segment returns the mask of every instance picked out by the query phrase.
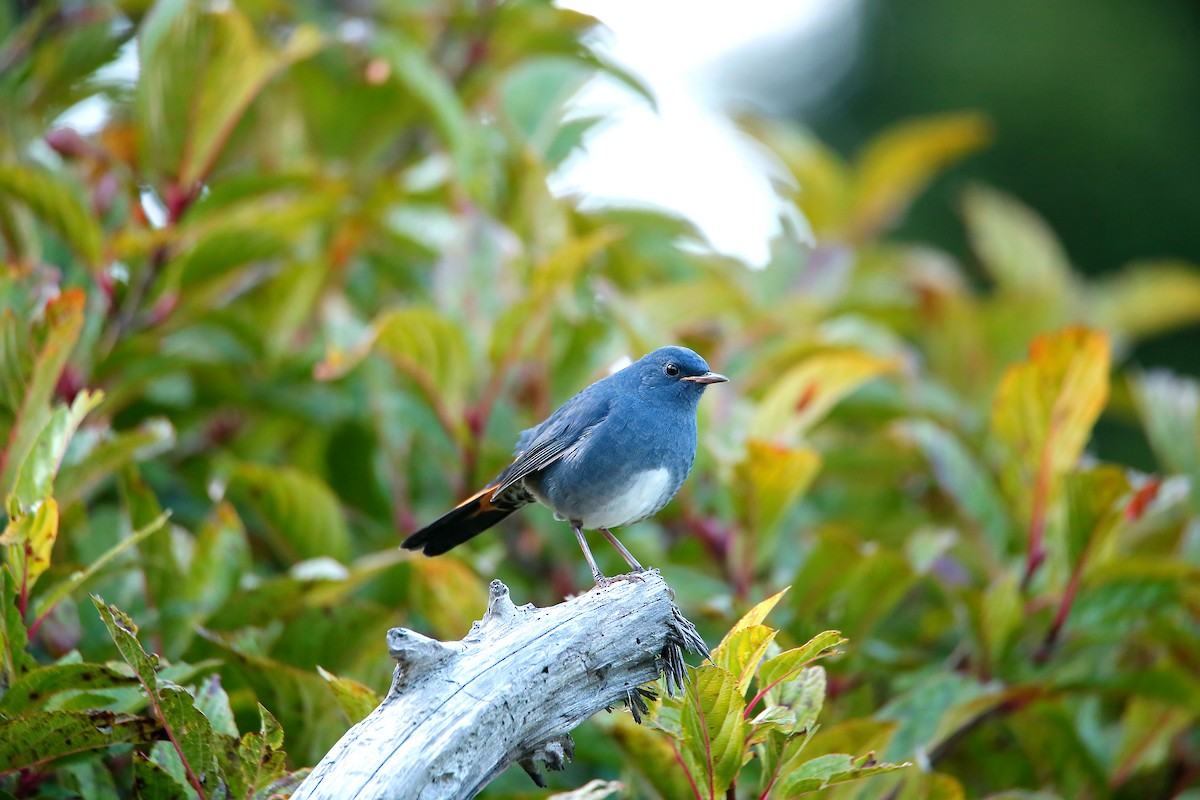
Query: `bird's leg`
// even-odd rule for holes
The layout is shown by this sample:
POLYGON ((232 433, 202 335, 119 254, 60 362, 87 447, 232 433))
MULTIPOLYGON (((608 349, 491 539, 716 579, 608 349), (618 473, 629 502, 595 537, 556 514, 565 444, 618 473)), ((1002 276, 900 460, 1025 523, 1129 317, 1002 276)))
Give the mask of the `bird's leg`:
POLYGON ((596 563, 584 536, 581 522, 576 520, 571 520, 570 523, 573 531, 589 565, 595 582, 599 586, 604 586, 608 584, 608 580, 600 571, 596 563))
POLYGON ((641 572, 645 570, 634 557, 617 539, 607 528, 597 528, 603 536, 615 547, 624 559, 635 572, 641 572))

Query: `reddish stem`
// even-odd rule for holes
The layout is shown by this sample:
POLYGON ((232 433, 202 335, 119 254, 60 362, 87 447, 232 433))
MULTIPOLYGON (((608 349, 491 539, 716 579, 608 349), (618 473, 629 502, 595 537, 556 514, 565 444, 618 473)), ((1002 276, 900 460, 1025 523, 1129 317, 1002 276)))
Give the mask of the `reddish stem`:
POLYGON ((165 715, 159 702, 156 690, 151 689, 138 673, 138 680, 149 699, 152 708, 163 729, 178 755, 185 770, 187 778, 201 800, 208 800, 201 782, 185 756, 179 742, 167 721, 165 715))
POLYGON ((1026 567, 1021 586, 1023 591, 1028 590, 1034 575, 1045 559, 1044 537, 1045 533, 1049 485, 1049 457, 1048 450, 1044 448, 1035 484, 1029 534, 1029 549, 1026 563, 1026 567))
POLYGON ((671 747, 676 760, 681 767, 688 782, 693 792, 694 797, 698 800, 703 800, 703 796, 701 795, 696 783, 680 753, 675 743, 674 739, 669 737, 668 742, 671 747))
POLYGON ((32 544, 27 540, 24 544, 24 557, 22 565, 22 578, 18 601, 18 608, 22 620, 24 619, 27 609, 29 594, 29 570, 28 568, 29 560, 32 556, 32 544))

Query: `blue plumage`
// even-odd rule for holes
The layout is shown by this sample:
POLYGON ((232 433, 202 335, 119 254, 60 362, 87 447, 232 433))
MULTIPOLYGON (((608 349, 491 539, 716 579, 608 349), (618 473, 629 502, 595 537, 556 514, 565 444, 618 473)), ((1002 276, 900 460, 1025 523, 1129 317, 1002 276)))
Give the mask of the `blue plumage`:
POLYGON ((582 536, 582 529, 599 529, 636 570, 641 567, 607 529, 643 520, 659 511, 676 494, 693 465, 697 442, 696 409, 706 385, 727 380, 710 370, 705 360, 687 348, 674 346, 657 349, 629 366, 589 386, 561 406, 544 422, 523 432, 518 440, 514 462, 493 482, 447 514, 406 539, 401 546, 435 556, 478 534, 526 503, 537 501, 553 510, 556 517, 570 522, 599 584, 604 581, 582 536))

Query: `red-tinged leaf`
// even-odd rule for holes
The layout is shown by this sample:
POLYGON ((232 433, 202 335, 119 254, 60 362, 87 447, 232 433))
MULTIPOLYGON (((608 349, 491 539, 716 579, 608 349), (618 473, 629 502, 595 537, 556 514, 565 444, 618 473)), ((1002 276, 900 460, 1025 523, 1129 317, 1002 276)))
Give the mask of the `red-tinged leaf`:
POLYGON ((1155 477, 1146 481, 1146 483, 1136 490, 1126 506, 1124 514, 1126 521, 1132 522, 1140 519, 1148 507, 1157 497, 1162 484, 1162 478, 1155 477))
POLYGON ((787 442, 798 436, 803 436, 841 400, 869 380, 894 369, 897 362, 854 350, 817 353, 785 372, 769 386, 751 423, 749 437, 764 441, 787 442))
POLYGON ((1029 526, 1029 548, 1024 579, 1028 583, 1044 556, 1044 536, 1050 509, 1060 493, 1063 475, 1078 462, 1097 418, 1107 402, 1109 388, 1110 346, 1106 335, 1078 326, 1038 337, 1031 345, 1028 359, 1007 369, 994 399, 991 418, 992 434, 1004 450, 1006 487, 1017 501, 1029 526))
POLYGON ((838 647, 847 641, 838 631, 825 631, 815 636, 802 646, 785 651, 764 663, 760 668, 758 674, 757 694, 747 707, 748 711, 753 709, 758 700, 766 696, 767 692, 776 688, 781 684, 798 678, 805 667, 815 660, 840 653, 838 647))

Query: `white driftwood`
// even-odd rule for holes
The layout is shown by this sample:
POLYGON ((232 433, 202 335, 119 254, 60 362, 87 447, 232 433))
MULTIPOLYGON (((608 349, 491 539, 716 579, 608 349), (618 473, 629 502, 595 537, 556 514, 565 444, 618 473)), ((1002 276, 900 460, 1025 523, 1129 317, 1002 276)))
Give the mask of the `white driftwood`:
POLYGON ((669 688, 683 685, 682 648, 704 651, 704 643, 673 605, 671 590, 655 570, 649 570, 545 609, 514 605, 504 584, 493 580, 488 610, 463 641, 442 643, 400 627, 388 631, 388 648, 397 664, 390 693, 369 716, 346 733, 292 795, 293 800, 357 798, 365 800, 437 800, 472 797, 506 767, 518 761, 541 786, 535 762, 560 770, 573 755, 569 731, 601 709, 625 702, 635 714, 645 707, 638 688, 666 673, 669 688))

